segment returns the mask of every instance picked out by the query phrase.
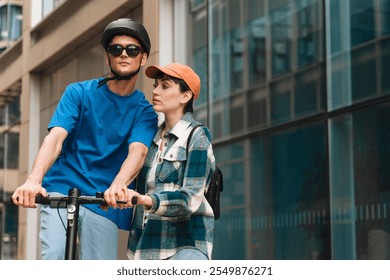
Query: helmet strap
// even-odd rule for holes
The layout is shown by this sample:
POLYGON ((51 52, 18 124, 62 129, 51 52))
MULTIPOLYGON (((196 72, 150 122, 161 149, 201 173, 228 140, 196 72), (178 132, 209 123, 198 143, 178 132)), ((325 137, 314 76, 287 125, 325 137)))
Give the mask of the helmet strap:
POLYGON ((138 68, 138 69, 131 73, 127 75, 121 75, 116 72, 112 69, 111 70, 112 74, 113 72, 114 77, 110 77, 117 80, 129 80, 135 76, 140 72, 141 64, 138 68))
POLYGON ((111 80, 129 80, 131 79, 139 73, 141 68, 141 62, 137 70, 127 75, 121 75, 112 69, 110 61, 109 60, 109 64, 111 71, 111 72, 114 76, 104 78, 104 79, 99 82, 98 87, 98 88, 100 87, 104 84, 111 80))

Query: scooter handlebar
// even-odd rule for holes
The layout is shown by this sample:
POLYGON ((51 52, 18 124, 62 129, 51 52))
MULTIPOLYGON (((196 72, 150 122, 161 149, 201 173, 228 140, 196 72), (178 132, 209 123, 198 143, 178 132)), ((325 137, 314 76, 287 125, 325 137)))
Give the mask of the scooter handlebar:
MULTIPOLYGON (((35 199, 35 203, 43 205, 50 205, 51 208, 55 208, 58 207, 62 208, 66 208, 71 196, 67 196, 51 197, 49 194, 46 198, 39 194, 37 194, 35 199)), ((78 199, 78 203, 81 204, 96 204, 105 205, 107 204, 103 197, 100 193, 97 193, 96 196, 81 196, 75 197, 78 199)), ((127 201, 117 200, 116 203, 121 204, 127 204, 127 201)))

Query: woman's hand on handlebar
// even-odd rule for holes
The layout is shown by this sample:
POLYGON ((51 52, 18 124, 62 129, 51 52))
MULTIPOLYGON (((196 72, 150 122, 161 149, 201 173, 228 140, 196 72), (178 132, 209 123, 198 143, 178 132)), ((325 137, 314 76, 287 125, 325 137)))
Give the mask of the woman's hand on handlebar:
POLYGON ((127 200, 127 205, 128 207, 132 207, 137 204, 142 204, 139 202, 141 202, 140 200, 142 196, 137 192, 131 189, 128 189, 127 191, 128 195, 127 200))
POLYGON ((143 205, 149 208, 152 206, 152 200, 150 196, 148 195, 142 195, 137 192, 133 190, 129 189, 128 192, 128 196, 127 205, 131 207, 137 204, 138 205, 143 205))
POLYGON ((26 182, 21 186, 16 189, 12 196, 12 200, 15 205, 24 207, 29 208, 36 208, 35 199, 37 194, 39 194, 43 196, 43 197, 47 197, 47 193, 45 189, 38 183, 34 183, 26 182))

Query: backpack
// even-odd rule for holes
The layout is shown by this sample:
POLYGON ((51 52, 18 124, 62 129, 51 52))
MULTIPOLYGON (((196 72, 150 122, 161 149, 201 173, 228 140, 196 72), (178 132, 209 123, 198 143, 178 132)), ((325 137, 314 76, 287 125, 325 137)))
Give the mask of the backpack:
MULTIPOLYGON (((205 196, 210 205, 213 210, 215 219, 219 219, 220 215, 220 194, 223 190, 223 178, 222 171, 216 165, 216 168, 212 175, 208 189, 206 193, 205 192, 205 196)), ((198 127, 203 126, 202 124, 199 124, 194 126, 189 135, 187 141, 187 145, 186 149, 187 157, 188 157, 189 144, 193 133, 198 127)))

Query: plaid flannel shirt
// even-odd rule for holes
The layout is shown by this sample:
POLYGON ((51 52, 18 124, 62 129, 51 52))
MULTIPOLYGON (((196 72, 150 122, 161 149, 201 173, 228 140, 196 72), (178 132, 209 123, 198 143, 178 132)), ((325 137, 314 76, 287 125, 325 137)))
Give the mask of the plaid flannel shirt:
POLYGON ((130 232, 128 244, 128 259, 166 259, 172 256, 181 249, 190 248, 197 248, 211 259, 214 227, 214 214, 204 195, 205 191, 209 184, 212 174, 215 169, 215 163, 209 130, 205 127, 199 127, 192 136, 187 157, 186 146, 188 135, 197 122, 193 118, 192 113, 186 113, 182 118, 165 136, 168 143, 163 156, 163 161, 158 163, 156 168, 155 189, 153 193, 148 194, 146 183, 151 167, 158 150, 157 142, 160 138, 162 127, 158 129, 142 169, 137 179, 137 190, 141 193, 146 193, 152 197, 152 206, 149 210, 140 205, 135 207, 132 228, 130 232), (144 217, 146 210, 148 214, 148 221, 144 225, 144 217))

